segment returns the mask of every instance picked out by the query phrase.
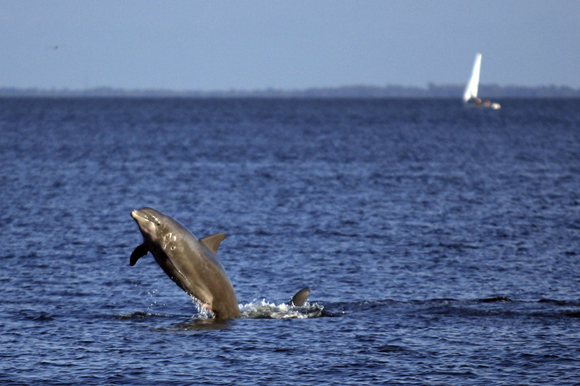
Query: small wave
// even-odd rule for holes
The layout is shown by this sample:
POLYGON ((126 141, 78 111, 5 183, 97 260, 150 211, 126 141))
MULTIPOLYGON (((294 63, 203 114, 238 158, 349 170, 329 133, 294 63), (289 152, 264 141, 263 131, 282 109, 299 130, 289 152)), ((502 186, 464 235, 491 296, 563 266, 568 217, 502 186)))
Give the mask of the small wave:
POLYGON ((134 312, 127 314, 123 314, 115 316, 115 318, 120 320, 139 319, 143 319, 153 317, 166 317, 169 315, 165 315, 157 313, 151 313, 147 312, 137 311, 138 312, 134 312))
POLYGON ((478 302, 485 303, 496 303, 507 302, 511 302, 512 300, 506 296, 494 296, 496 297, 491 297, 479 299, 477 299, 478 302))
POLYGON ((222 320, 218 319, 204 318, 193 317, 189 319, 169 326, 157 328, 157 330, 162 331, 181 331, 204 330, 221 330, 229 328, 229 320, 222 320))
POLYGON ((311 304, 307 302, 304 306, 293 306, 286 304, 288 303, 277 304, 269 302, 263 299, 263 300, 240 305, 240 310, 243 318, 258 319, 298 319, 315 318, 323 316, 324 306, 315 303, 311 304))

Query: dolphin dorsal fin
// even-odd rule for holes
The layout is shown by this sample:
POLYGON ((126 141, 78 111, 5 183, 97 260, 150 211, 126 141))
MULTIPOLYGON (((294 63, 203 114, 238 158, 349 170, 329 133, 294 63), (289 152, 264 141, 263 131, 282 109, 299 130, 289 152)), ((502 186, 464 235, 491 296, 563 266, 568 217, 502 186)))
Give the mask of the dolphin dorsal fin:
POLYGON ((307 287, 299 291, 294 295, 292 299, 289 303, 289 305, 298 306, 304 306, 307 300, 307 298, 311 290, 307 287))
POLYGON ((218 249, 221 242, 226 238, 226 234, 222 233, 217 233, 212 235, 204 237, 199 239, 199 241, 206 245, 212 251, 217 254, 218 249))

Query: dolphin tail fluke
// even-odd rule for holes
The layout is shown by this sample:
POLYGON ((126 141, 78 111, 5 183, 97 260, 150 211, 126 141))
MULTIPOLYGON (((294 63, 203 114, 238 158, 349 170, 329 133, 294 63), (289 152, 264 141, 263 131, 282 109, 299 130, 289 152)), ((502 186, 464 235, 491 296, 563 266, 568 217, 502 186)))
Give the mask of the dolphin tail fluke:
POLYGON ((297 306, 304 306, 307 300, 310 290, 308 287, 306 287, 297 292, 292 298, 292 299, 289 303, 290 305, 297 306))
POLYGON ((135 248, 135 249, 132 253, 130 259, 130 266, 134 266, 138 260, 140 258, 144 256, 148 253, 148 250, 145 244, 142 244, 135 248))

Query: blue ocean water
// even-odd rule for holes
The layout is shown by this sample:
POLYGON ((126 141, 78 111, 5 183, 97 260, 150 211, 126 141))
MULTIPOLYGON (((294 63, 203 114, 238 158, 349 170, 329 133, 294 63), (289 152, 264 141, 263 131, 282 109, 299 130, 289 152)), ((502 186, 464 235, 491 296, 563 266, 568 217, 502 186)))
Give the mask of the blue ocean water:
POLYGON ((0 263, 0 380, 1 384, 284 385, 304 384, 433 385, 547 384, 572 385, 580 380, 580 100, 504 100, 500 111, 463 109, 458 100, 158 99, 7 99, 0 99, 0 263), (129 255, 143 240, 129 212, 150 205, 178 220, 199 237, 222 231, 229 235, 220 248, 220 257, 235 290, 245 317, 224 323, 212 321, 164 273, 149 254, 130 268, 129 255), (295 315, 282 307, 303 286, 311 287, 308 310, 295 315))

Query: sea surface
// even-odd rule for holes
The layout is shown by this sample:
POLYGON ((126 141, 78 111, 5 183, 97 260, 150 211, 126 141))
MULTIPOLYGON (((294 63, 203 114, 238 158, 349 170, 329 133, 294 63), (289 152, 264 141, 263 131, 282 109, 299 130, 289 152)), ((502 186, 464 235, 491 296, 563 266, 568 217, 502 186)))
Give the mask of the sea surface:
POLYGON ((0 384, 7 385, 380 385, 576 385, 580 383, 580 99, 505 99, 499 111, 464 109, 459 100, 371 99, 18 99, 0 98, 0 384), (229 236, 220 246, 220 258, 234 286, 243 317, 225 322, 216 321, 168 278, 149 254, 130 268, 129 255, 143 240, 129 212, 148 205, 178 220, 199 237, 222 231, 229 236), (305 286, 311 289, 308 305, 299 309, 286 306, 292 295, 305 286))

